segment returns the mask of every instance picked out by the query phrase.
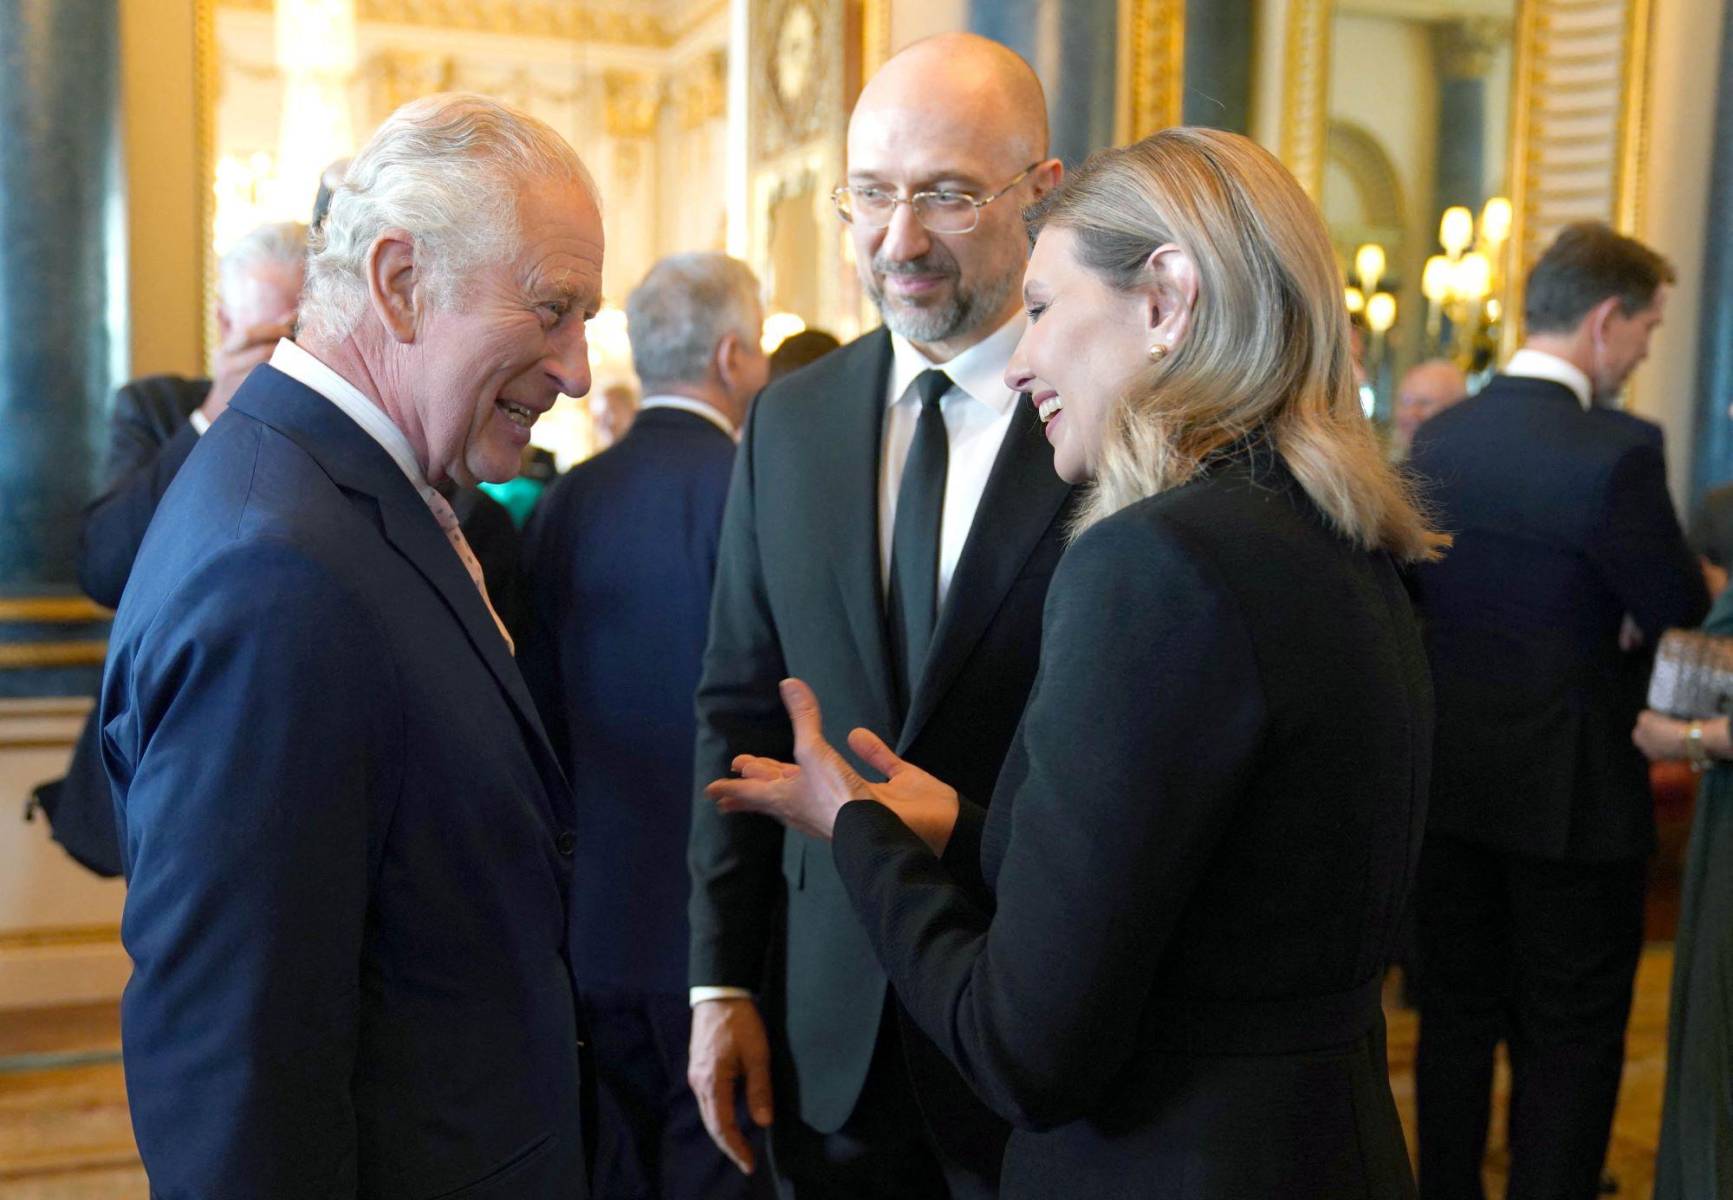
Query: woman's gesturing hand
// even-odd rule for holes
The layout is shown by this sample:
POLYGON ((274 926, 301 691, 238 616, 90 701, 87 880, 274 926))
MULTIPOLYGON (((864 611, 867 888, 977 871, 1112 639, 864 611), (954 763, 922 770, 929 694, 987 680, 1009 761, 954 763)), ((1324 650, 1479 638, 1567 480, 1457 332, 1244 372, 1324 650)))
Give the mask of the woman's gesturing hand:
POLYGON ((869 783, 824 739, 819 704, 811 688, 798 679, 787 679, 779 687, 794 728, 796 765, 752 755, 739 755, 732 764, 739 778, 714 780, 705 790, 723 812, 752 812, 773 817, 791 829, 827 840, 831 838, 837 812, 852 799, 873 799, 892 809, 936 853, 942 852, 957 818, 958 798, 954 789, 898 757, 880 737, 862 728, 849 734, 849 747, 872 768, 888 776, 884 783, 869 783))

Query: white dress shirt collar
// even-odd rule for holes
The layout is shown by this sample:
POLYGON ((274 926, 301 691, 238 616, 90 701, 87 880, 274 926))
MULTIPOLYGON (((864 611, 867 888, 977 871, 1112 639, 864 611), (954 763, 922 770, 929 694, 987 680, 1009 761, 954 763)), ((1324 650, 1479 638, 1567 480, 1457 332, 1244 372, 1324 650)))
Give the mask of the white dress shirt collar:
POLYGON ((1507 376, 1540 379, 1562 384, 1571 390, 1584 410, 1588 411, 1592 405, 1592 385, 1588 376, 1573 364, 1555 355, 1524 346, 1514 354, 1501 372, 1507 376))
POLYGON ((644 398, 639 405, 640 411, 658 408, 674 409, 695 414, 710 422, 734 440, 738 441, 739 433, 725 415, 708 403, 694 398, 671 394, 652 394, 644 398))
POLYGON ((332 369, 290 339, 281 339, 273 352, 270 365, 326 398, 351 418, 387 452, 425 501, 429 493, 433 492, 406 436, 391 420, 380 406, 332 369))
POLYGON ((894 404, 912 399, 911 387, 916 377, 926 370, 935 367, 945 372, 956 387, 1003 415, 1015 402, 1015 395, 1004 383, 1003 374, 1025 326, 1025 316, 1020 310, 991 334, 941 365, 933 363, 907 339, 895 333, 891 334, 893 353, 888 402, 894 404))

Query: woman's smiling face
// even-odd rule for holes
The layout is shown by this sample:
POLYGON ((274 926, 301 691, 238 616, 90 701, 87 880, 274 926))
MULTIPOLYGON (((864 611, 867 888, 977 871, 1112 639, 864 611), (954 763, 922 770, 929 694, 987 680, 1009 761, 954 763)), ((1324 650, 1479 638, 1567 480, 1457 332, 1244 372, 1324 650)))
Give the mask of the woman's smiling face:
POLYGON ((1053 447, 1055 471, 1067 482, 1080 483, 1091 477, 1101 444, 1104 421, 1110 407, 1148 362, 1153 333, 1152 306, 1146 294, 1117 290, 1075 257, 1075 234, 1063 227, 1051 227, 1040 233, 1026 267, 1023 291, 1029 322, 1007 369, 1005 380, 1014 391, 1028 392, 1042 419, 1045 435, 1053 447))

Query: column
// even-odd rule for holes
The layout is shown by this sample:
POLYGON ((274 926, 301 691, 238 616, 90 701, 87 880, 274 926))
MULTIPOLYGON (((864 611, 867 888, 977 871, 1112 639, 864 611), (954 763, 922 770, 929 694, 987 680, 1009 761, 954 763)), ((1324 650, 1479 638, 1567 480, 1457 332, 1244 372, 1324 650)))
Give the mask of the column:
MULTIPOLYGON (((1691 502, 1694 506, 1705 490, 1733 480, 1733 420, 1727 412, 1733 400, 1733 251, 1726 237, 1717 236, 1717 227, 1733 207, 1733 9, 1727 9, 1721 31, 1712 163, 1706 208, 1711 226, 1704 253, 1700 326, 1695 451, 1691 502)), ((1681 272, 1693 270, 1693 264, 1682 262, 1675 265, 1681 272)))
POLYGON ((13 0, 0 6, 0 431, 0 595, 50 595, 74 590, 78 513, 96 485, 107 398, 124 370, 126 354, 125 217, 119 166, 118 91, 118 0, 13 0))

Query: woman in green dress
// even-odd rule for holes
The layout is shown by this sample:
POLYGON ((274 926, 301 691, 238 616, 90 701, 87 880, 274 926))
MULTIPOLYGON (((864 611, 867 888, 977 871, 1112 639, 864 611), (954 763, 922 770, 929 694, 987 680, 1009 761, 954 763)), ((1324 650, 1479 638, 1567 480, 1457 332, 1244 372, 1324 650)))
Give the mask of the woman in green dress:
MULTIPOLYGON (((1656 1170, 1655 1200, 1713 1200, 1733 1196, 1733 742, 1727 716, 1699 721, 1678 720, 1650 710, 1642 713, 1632 736, 1636 744, 1651 760, 1685 760, 1705 769, 1688 844, 1670 1004, 1668 1060, 1656 1170)), ((1733 587, 1722 591, 1703 627, 1706 633, 1733 637, 1733 587)))

